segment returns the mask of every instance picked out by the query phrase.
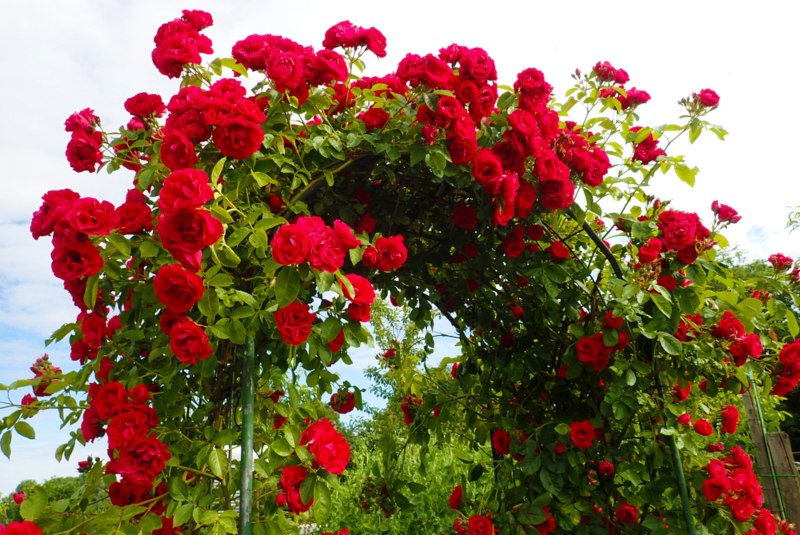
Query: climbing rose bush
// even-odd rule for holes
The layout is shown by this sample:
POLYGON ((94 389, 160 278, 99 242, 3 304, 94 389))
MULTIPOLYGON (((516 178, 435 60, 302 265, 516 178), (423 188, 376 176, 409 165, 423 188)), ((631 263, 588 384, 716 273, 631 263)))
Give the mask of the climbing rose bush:
MULTIPOLYGON (((381 348, 380 364, 396 371, 404 394, 396 432, 421 455, 454 434, 470 446, 458 456, 475 476, 437 498, 449 520, 435 529, 467 533, 671 533, 695 522, 709 532, 768 532, 771 520, 737 432, 736 395, 749 388, 785 395, 798 385, 797 267, 792 259, 775 253, 772 274, 744 282, 717 259, 725 228, 745 216, 714 199, 708 215, 687 212, 648 193, 648 184, 675 176, 691 185, 697 176, 672 143, 685 134, 693 144, 704 131, 723 138, 726 131, 706 120, 721 98, 708 88, 680 100, 680 122, 655 128, 641 125, 636 110, 654 98, 606 60, 574 75, 575 85, 557 102, 542 71, 527 67, 507 86, 499 86, 495 62, 485 50, 453 44, 426 55, 408 54, 384 76, 361 76, 365 57, 385 57, 388 41, 380 31, 343 21, 326 31, 320 50, 277 35, 253 34, 234 43, 230 56, 204 62, 213 51, 211 14, 190 9, 157 29, 151 61, 161 74, 181 80, 172 96, 138 92, 123 102, 131 120, 113 132, 90 107, 67 118, 67 159, 75 172, 107 171, 132 180, 125 201, 118 206, 65 189, 47 192, 30 225, 33 239, 52 239, 52 270, 79 309, 75 321, 57 330, 50 341, 68 340, 76 370, 65 374, 43 357, 31 368, 36 376, 3 388, 33 388, 37 398, 17 407, 0 423, 2 451, 9 456, 12 435, 33 436, 26 419, 44 408, 58 408, 66 424, 80 424, 55 454, 66 460, 77 443, 107 440, 108 457, 81 467, 87 478, 80 496, 57 502, 39 494, 22 513, 44 531, 237 533, 249 521, 234 510, 255 498, 251 521, 255 533, 294 533, 301 522, 347 532, 331 515, 335 493, 351 470, 351 449, 334 416, 360 405, 360 394, 328 367, 372 339, 368 324, 377 295, 413 309, 412 322, 425 329, 440 315, 459 339, 459 353, 423 370, 403 369, 394 347, 381 348), (243 415, 255 417, 252 468, 235 453, 248 425, 243 415), (98 495, 107 513, 91 507, 98 495), (255 383, 253 402, 243 387, 255 383)), ((374 507, 389 518, 419 489, 411 474, 378 467, 359 484, 364 516, 374 507)))

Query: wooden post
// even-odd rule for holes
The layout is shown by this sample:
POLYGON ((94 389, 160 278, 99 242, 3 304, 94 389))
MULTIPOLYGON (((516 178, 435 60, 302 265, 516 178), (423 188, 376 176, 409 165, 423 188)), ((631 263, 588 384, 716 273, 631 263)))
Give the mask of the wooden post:
POLYGON ((752 392, 749 390, 742 396, 744 404, 747 420, 755 452, 755 471, 761 485, 762 486, 764 506, 774 512, 779 513, 780 511, 776 481, 778 478, 772 476, 773 472, 769 460, 768 446, 765 440, 766 435, 761 425, 760 419, 753 401, 752 392))
POLYGON ((771 451, 780 490, 785 511, 785 519, 797 525, 800 521, 800 478, 794 460, 788 435, 783 432, 768 432, 767 437, 767 445, 771 451))

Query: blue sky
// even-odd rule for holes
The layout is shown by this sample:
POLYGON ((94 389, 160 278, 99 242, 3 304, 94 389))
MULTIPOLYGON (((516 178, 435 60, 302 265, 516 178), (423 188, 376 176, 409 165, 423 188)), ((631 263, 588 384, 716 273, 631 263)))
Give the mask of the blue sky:
MULTIPOLYGON (((389 56, 383 60, 367 57, 369 74, 391 72, 406 52, 425 54, 454 43, 485 48, 496 60, 501 83, 511 84, 518 71, 531 66, 542 70, 559 95, 563 93, 575 68, 586 70, 601 59, 630 72, 632 85, 650 92, 653 101, 640 110, 643 124, 660 124, 673 120, 680 111, 676 100, 708 86, 721 94, 721 106, 710 118, 731 132, 728 142, 703 137, 693 146, 680 146, 690 164, 701 167, 697 186, 692 190, 671 176, 657 178, 656 190, 680 209, 696 211, 710 222, 710 205, 715 198, 738 209, 744 219, 727 233, 730 240, 756 258, 777 252, 800 257, 800 233, 791 236, 784 230, 788 206, 800 204, 793 129, 800 123, 800 108, 785 103, 799 83, 790 52, 796 50, 794 18, 765 3, 761 10, 720 1, 653 3, 642 2, 624 6, 585 1, 559 2, 425 2, 414 0, 398 3, 306 1, 302 4, 270 1, 141 1, 73 0, 67 2, 9 1, 0 20, 0 45, 4 51, 0 148, 5 195, 0 196, 0 375, 0 384, 31 375, 26 368, 45 351, 43 340, 62 323, 73 320, 76 312, 60 283, 51 275, 48 240, 33 241, 28 231, 30 216, 47 190, 65 188, 120 203, 132 177, 125 173, 90 175, 72 173, 63 155, 68 138, 62 121, 73 112, 90 106, 111 129, 127 121, 122 102, 139 91, 159 93, 167 100, 178 84, 159 75, 150 61, 152 38, 159 24, 179 16, 182 8, 210 10, 216 23, 205 32, 214 41, 215 55, 228 55, 233 42, 252 33, 274 33, 319 48, 326 28, 344 19, 380 29, 387 36, 389 56)), ((74 474, 74 464, 86 454, 77 452, 70 463, 57 465, 52 457, 56 445, 67 436, 53 419, 38 419, 34 423, 41 438, 33 443, 15 436, 12 462, 0 457, 0 493, 12 491, 21 478, 43 479, 55 474, 74 474)), ((70 364, 64 347, 48 349, 55 364, 65 368, 70 364)), ((370 362, 373 352, 355 360, 358 369, 370 362)), ((103 455, 102 444, 91 452, 103 455)))

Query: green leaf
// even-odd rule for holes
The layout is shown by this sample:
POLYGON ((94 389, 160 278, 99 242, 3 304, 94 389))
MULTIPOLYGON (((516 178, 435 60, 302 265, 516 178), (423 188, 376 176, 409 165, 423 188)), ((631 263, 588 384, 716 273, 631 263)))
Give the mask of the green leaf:
POLYGON ((787 327, 791 336, 795 339, 800 333, 800 327, 796 318, 792 311, 787 309, 785 315, 786 319, 787 327))
POLYGON ((310 501, 314 495, 314 489, 317 478, 313 473, 305 478, 300 487, 300 493, 301 501, 305 503, 310 501))
POLYGON ((222 480, 225 480, 225 475, 228 469, 228 460, 225 454, 222 450, 214 448, 209 453, 207 461, 210 470, 213 475, 222 480))
POLYGON ((10 446, 12 437, 12 431, 7 429, 0 439, 0 450, 6 457, 10 459, 11 450, 10 446))
POLYGON ((109 233, 106 238, 120 253, 122 255, 127 258, 131 256, 131 248, 129 240, 123 236, 119 234, 113 233, 109 233))
POLYGON ((224 243, 220 243, 213 247, 221 264, 227 267, 236 267, 241 261, 240 257, 235 253, 231 247, 224 243))
POLYGON ((15 424, 14 428, 17 433, 22 436, 31 440, 35 439, 35 431, 31 425, 24 421, 20 421, 15 424))
POLYGON ((223 207, 216 205, 212 205, 209 210, 218 220, 224 224, 228 224, 233 223, 233 219, 231 215, 223 207))
POLYGON ((659 333, 658 338, 660 344, 666 353, 673 355, 678 355, 682 354, 683 346, 681 342, 671 334, 663 333, 659 333))
POLYGON ((223 156, 214 166, 211 173, 210 178, 211 184, 215 186, 217 185, 218 181, 227 158, 223 156))
POLYGON ((301 283, 298 271, 290 267, 285 267, 278 272, 276 279, 275 288, 276 296, 279 306, 283 307, 294 301, 299 294, 301 283))
POLYGON ((669 300, 662 295, 657 293, 650 294, 650 298, 656 306, 662 313, 665 317, 670 317, 672 313, 672 305, 669 300))
POLYGON ((277 179, 273 178, 266 174, 262 172, 255 171, 250 174, 255 181, 260 187, 265 187, 269 185, 280 185, 280 183, 277 179))
POLYGON ((169 487, 169 494, 173 499, 181 501, 186 501, 189 499, 189 495, 188 488, 185 482, 179 477, 173 477, 170 482, 169 487))
POLYGON ((272 442, 269 446, 271 450, 281 457, 286 457, 292 454, 294 450, 290 445, 287 440, 283 437, 279 437, 272 442))
POLYGON ((699 170, 697 167, 689 168, 688 166, 681 164, 676 164, 674 167, 676 173, 679 179, 683 182, 687 184, 691 187, 694 187, 696 179, 696 176, 699 170))
POLYGON ((91 277, 87 280, 86 285, 83 296, 83 300, 86 305, 88 309, 94 309, 96 303, 99 285, 99 273, 91 277))
POLYGON ((317 524, 324 524, 329 518, 331 510, 331 500, 330 491, 326 482, 322 479, 318 479, 314 488, 314 501, 313 508, 314 518, 317 524))
POLYGON ((30 521, 34 521, 38 519, 45 508, 47 504, 48 498, 44 488, 37 486, 26 493, 26 497, 20 506, 20 516, 25 520, 30 521))
POLYGON ((176 509, 173 518, 174 526, 182 525, 189 521, 192 515, 194 509, 194 505, 191 503, 184 503, 176 509))

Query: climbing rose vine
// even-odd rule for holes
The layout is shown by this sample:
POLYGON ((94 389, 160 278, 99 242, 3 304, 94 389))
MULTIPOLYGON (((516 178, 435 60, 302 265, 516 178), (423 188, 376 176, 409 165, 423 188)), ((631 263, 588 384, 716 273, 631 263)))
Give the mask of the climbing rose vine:
MULTIPOLYGON (((451 435, 466 440, 472 450, 457 452, 471 476, 437 498, 449 522, 430 531, 466 533, 672 533, 692 522, 709 532, 794 533, 766 508, 747 453, 738 444, 738 394, 750 388, 785 395, 798 384, 797 263, 780 253, 769 257, 774 271, 745 283, 717 258, 725 228, 746 216, 714 199, 707 215, 687 212, 648 193, 649 183, 677 178, 692 185, 698 171, 677 154, 676 138, 726 133, 705 119, 721 101, 711 88, 682 99, 680 123, 653 128, 640 124, 637 110, 651 99, 650 92, 631 86, 629 73, 604 61, 574 76, 575 84, 559 104, 541 70, 525 68, 508 87, 499 85, 494 61, 485 50, 453 44, 426 55, 408 54, 384 76, 361 76, 365 58, 386 56, 387 40, 380 31, 343 21, 326 31, 320 50, 277 35, 252 34, 235 43, 229 56, 203 63, 213 51, 211 14, 189 10, 157 29, 151 60, 160 73, 181 82, 172 96, 138 92, 123 103, 131 120, 114 132, 89 107, 67 118, 67 159, 75 172, 107 171, 133 180, 120 206, 64 189, 47 192, 29 227, 34 239, 52 239, 52 270, 79 309, 75 321, 57 330, 50 341, 68 340, 74 371, 64 372, 43 357, 31 368, 36 376, 3 388, 34 388, 0 424, 2 451, 9 456, 12 433, 33 436, 26 419, 45 408, 58 407, 65 423, 79 425, 55 454, 67 460, 77 443, 107 441, 107 458, 80 465, 87 477, 79 496, 55 501, 37 491, 5 533, 60 532, 237 533, 237 507, 254 495, 251 529, 256 533, 292 533, 311 520, 337 534, 349 531, 332 516, 331 494, 352 469, 351 447, 334 418, 361 405, 360 390, 342 382, 330 365, 351 362, 348 351, 371 342, 369 324, 377 295, 413 309, 412 321, 424 329, 441 315, 459 339, 459 354, 404 376, 401 435, 424 451, 451 435), (255 415, 253 470, 237 457, 245 415, 255 415), (242 386, 256 382, 252 407, 242 386)), ((361 482, 362 509, 391 517, 419 487, 407 473, 375 473, 361 482)), ((381 349, 383 365, 396 368, 394 347, 381 349)))

